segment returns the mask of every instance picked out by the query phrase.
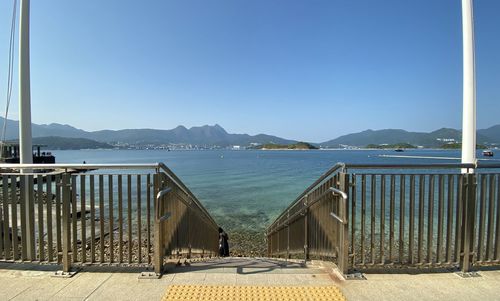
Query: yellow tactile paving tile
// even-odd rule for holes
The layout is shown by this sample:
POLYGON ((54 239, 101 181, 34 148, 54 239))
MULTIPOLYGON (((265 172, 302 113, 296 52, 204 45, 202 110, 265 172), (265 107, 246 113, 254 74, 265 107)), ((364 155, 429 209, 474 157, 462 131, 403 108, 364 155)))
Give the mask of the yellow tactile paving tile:
POLYGON ((247 300, 256 300, 269 301, 288 300, 297 301, 301 300, 322 301, 346 301, 345 297, 337 287, 333 286, 302 286, 304 287, 296 286, 220 286, 198 285, 171 285, 167 290, 165 295, 161 301, 200 300, 206 301, 247 300))

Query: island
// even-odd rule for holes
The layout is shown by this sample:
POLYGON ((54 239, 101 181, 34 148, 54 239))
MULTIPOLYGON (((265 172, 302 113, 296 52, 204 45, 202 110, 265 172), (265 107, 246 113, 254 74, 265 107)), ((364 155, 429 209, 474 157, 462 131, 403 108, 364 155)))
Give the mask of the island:
POLYGON ((315 150, 319 148, 309 143, 303 142, 297 142, 299 143, 291 144, 272 144, 274 143, 264 144, 252 147, 252 149, 269 150, 315 150))
POLYGON ((395 144, 370 144, 365 147, 368 149, 413 149, 417 148, 417 147, 408 143, 399 143, 395 144))

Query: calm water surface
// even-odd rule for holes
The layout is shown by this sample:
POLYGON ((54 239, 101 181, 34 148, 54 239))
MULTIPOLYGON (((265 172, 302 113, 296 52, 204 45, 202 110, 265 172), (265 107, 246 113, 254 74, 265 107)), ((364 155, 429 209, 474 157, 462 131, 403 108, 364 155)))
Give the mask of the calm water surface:
MULTIPOLYGON (((411 159, 405 158, 383 158, 378 155, 392 155, 399 154, 388 150, 353 150, 267 151, 248 150, 236 151, 226 150, 192 151, 132 150, 94 150, 62 151, 53 151, 58 163, 124 163, 148 163, 163 162, 173 170, 207 208, 219 223, 230 228, 245 227, 256 229, 265 227, 308 186, 337 162, 354 163, 401 163, 458 163, 458 160, 411 159)), ((409 150, 403 155, 451 157, 459 158, 460 154, 459 150, 409 150)))

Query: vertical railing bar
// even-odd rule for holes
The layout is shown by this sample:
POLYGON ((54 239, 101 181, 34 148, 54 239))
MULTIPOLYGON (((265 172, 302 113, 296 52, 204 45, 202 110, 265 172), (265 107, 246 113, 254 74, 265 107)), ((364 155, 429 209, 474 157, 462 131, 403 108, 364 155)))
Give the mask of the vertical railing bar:
POLYGON ((413 175, 410 175, 410 198, 409 219, 410 217, 409 226, 409 235, 408 239, 409 243, 409 248, 408 252, 409 258, 409 262, 414 265, 414 237, 415 215, 415 189, 416 191, 415 175, 411 174, 413 175))
POLYGON ((52 175, 47 175, 46 185, 47 201, 46 205, 47 211, 47 243, 48 259, 49 263, 54 261, 53 254, 53 227, 52 216, 53 212, 52 209, 52 203, 53 199, 52 196, 52 175))
POLYGON ((475 174, 467 174, 467 184, 464 190, 466 195, 463 199, 464 203, 463 218, 463 223, 462 227, 463 231, 462 236, 463 236, 462 247, 461 249, 463 253, 461 262, 460 263, 461 272, 466 273, 470 271, 470 267, 474 262, 474 255, 473 257, 475 234, 475 228, 477 195, 477 184, 476 179, 477 179, 475 174))
POLYGON ((55 178, 55 197, 56 195, 55 201, 56 201, 55 205, 56 215, 55 213, 56 225, 56 236, 57 258, 57 262, 60 263, 62 262, 62 258, 61 255, 63 250, 62 245, 62 228, 61 224, 62 220, 61 212, 62 208, 61 203, 61 191, 63 183, 62 184, 62 179, 60 175, 56 175, 55 178))
POLYGON ((77 202, 76 179, 76 175, 72 175, 70 178, 71 182, 71 213, 70 215, 72 228, 71 233, 72 231, 72 262, 77 262, 78 260, 78 254, 77 243, 78 239, 77 237, 78 233, 77 228, 77 202))
POLYGON ((17 197, 17 176, 10 176, 10 181, 11 185, 10 186, 11 212, 12 216, 11 220, 12 226, 12 239, 13 259, 18 261, 19 257, 19 253, 18 234, 18 222, 17 205, 19 200, 17 197))
POLYGON ((119 257, 118 259, 119 263, 123 263, 123 194, 122 187, 123 183, 122 174, 118 175, 118 212, 119 242, 118 249, 119 257))
MULTIPOLYGON (((2 178, 2 186, 3 202, 2 206, 3 210, 3 231, 4 235, 3 239, 4 257, 6 260, 10 260, 10 256, 11 246, 9 236, 8 234, 10 230, 9 224, 14 224, 9 217, 9 179, 13 182, 13 177, 4 175, 2 178)), ((10 207, 17 206, 13 199, 11 199, 10 207)), ((13 232, 12 239, 13 240, 16 238, 13 232)))
POLYGON ((89 179, 89 184, 90 188, 89 192, 90 196, 90 231, 91 236, 90 247, 91 262, 94 263, 96 262, 95 253, 96 247, 95 226, 96 228, 95 221, 95 176, 90 174, 89 179))
POLYGON ((127 205, 128 220, 127 218, 128 226, 128 256, 128 263, 132 263, 132 211, 132 202, 131 197, 132 199, 131 186, 132 186, 131 175, 127 175, 127 205))
MULTIPOLYGON (((309 210, 308 206, 309 202, 309 195, 305 195, 306 200, 303 206, 304 208, 304 258, 304 262, 307 262, 309 259, 309 241, 308 228, 309 210)), ((270 241, 271 245, 270 246, 271 251, 273 247, 273 244, 272 246, 273 241, 270 241)))
POLYGON ((393 257, 394 244, 395 222, 395 175, 391 175, 390 178, 390 219, 389 240, 389 260, 392 264, 394 262, 393 257))
MULTIPOLYGON (((335 223, 339 229, 340 233, 340 243, 339 241, 340 249, 340 254, 339 263, 340 269, 343 274, 347 274, 348 270, 349 254, 348 250, 349 246, 348 238, 349 234, 349 226, 348 222, 349 212, 349 206, 348 202, 350 197, 349 184, 349 175, 341 172, 339 182, 339 188, 347 193, 347 199, 343 202, 339 202, 340 216, 344 219, 347 224, 343 224, 335 223)), ((329 220, 333 222, 332 218, 329 220)))
MULTIPOLYGON (((71 178, 68 173, 64 173, 62 181, 62 245, 62 254, 63 272, 69 272, 71 267, 71 260, 70 256, 71 244, 71 223, 70 218, 71 186, 71 178)), ((72 252, 72 257, 76 256, 76 254, 72 252)))
POLYGON ((366 261, 365 260, 365 237, 366 209, 366 175, 363 174, 361 179, 362 185, 362 189, 361 198, 362 196, 361 205, 361 248, 360 252, 361 260, 362 265, 364 265, 366 261))
POLYGON ((463 208, 462 203, 464 184, 464 175, 457 175, 457 190, 456 194, 457 196, 456 200, 457 208, 455 221, 456 219, 455 240, 455 261, 460 261, 462 241, 461 242, 462 223, 463 219, 462 218, 462 214, 463 208))
POLYGON ((380 262, 381 264, 385 264, 385 207, 386 181, 386 177, 385 175, 381 175, 380 186, 380 262))
MULTIPOLYGON (((477 176, 481 177, 480 178, 481 192, 480 200, 479 225, 477 241, 477 253, 476 260, 480 261, 484 261, 484 240, 485 228, 485 224, 486 216, 485 218, 486 202, 486 190, 487 186, 486 179, 487 181, 487 176, 483 174, 477 176)), ((473 244, 473 241, 470 242, 473 244)))
POLYGON ((28 231, 31 238, 28 247, 30 251, 28 255, 28 260, 36 260, 37 253, 36 255, 35 226, 35 208, 34 201, 35 203, 34 190, 34 176, 29 174, 28 179, 29 194, 28 203, 28 214, 27 218, 29 219, 28 227, 27 231, 28 231))
POLYGON ((442 262, 441 254, 442 256, 443 244, 443 236, 444 214, 444 179, 445 181, 444 175, 439 175, 438 182, 439 180, 439 187, 438 196, 439 200, 438 205, 438 231, 436 256, 436 260, 437 264, 442 262))
POLYGON ((151 255, 151 176, 148 172, 146 180, 147 184, 147 194, 146 196, 147 200, 146 205, 147 217, 146 215, 147 223, 147 248, 148 260, 148 264, 151 264, 152 260, 151 255))
MULTIPOLYGON (((493 260, 492 255, 493 236, 494 232, 494 221, 495 217, 494 214, 495 202, 494 204, 495 196, 495 176, 496 175, 493 174, 489 175, 489 190, 488 221, 488 232, 486 246, 486 259, 489 260, 493 260)), ((499 218, 500 216, 496 217, 499 218)))
POLYGON ((418 245, 417 260, 419 264, 423 263, 423 252, 424 248, 423 244, 424 226, 424 215, 425 193, 425 175, 419 175, 419 210, 418 233, 418 245))
POLYGON ((113 186, 113 175, 111 174, 109 175, 108 176, 108 200, 109 212, 108 216, 109 222, 109 262, 112 263, 114 262, 114 217, 113 211, 114 207, 113 200, 113 195, 114 191, 113 186))
POLYGON ((433 232, 434 220, 434 207, 435 185, 435 175, 429 175, 428 200, 428 210, 427 231, 428 229, 427 238, 427 263, 432 264, 433 262, 433 242, 434 236, 433 232))
POLYGON ((9 226, 9 220, 4 213, 5 211, 4 207, 5 207, 7 200, 5 197, 4 189, 5 191, 5 186, 8 183, 4 180, 8 178, 4 175, 2 175, 2 206, 0 206, 0 260, 8 257, 8 255, 7 255, 10 251, 5 245, 4 247, 4 242, 5 238, 9 236, 9 230, 8 224, 9 226), (7 229, 7 231, 4 230, 7 229))
POLYGON ((105 237, 104 215, 105 211, 104 206, 104 177, 101 173, 99 176, 99 211, 100 233, 99 239, 100 245, 100 263, 104 263, 105 261, 105 251, 104 253, 105 247, 105 242, 104 235, 105 237))
POLYGON ((406 183, 405 182, 405 175, 401 174, 400 177, 400 209, 399 230, 399 263, 403 264, 404 260, 404 250, 405 218, 405 209, 406 205, 405 198, 406 194, 405 187, 406 183))
POLYGON ((44 235, 44 228, 43 221, 44 223, 43 212, 43 182, 42 175, 37 175, 37 196, 38 222, 38 258, 40 262, 45 261, 44 243, 43 239, 44 235))
MULTIPOLYGON (((5 247, 4 246, 4 240, 6 236, 8 236, 9 231, 5 231, 5 224, 9 225, 9 220, 5 218, 4 217, 4 210, 3 206, 0 206, 0 235, 1 233, 0 240, 0 260, 5 259, 8 255, 6 254, 10 251, 5 247)), ((2 199, 2 204, 4 204, 3 200, 3 196, 2 199)), ((3 178, 6 176, 2 176, 3 178)))
MULTIPOLYGON (((351 267, 355 266, 356 258, 356 251, 355 246, 356 242, 355 238, 356 234, 356 216, 357 204, 356 206, 357 200, 357 193, 356 195, 357 189, 356 176, 354 173, 352 176, 351 185, 352 189, 350 201, 352 206, 351 213, 352 216, 350 225, 351 227, 351 240, 350 240, 352 259, 352 263, 351 267)), ((307 217, 306 220, 307 222, 307 217)))
POLYGON ((371 263, 375 265, 375 232, 376 210, 376 206, 375 202, 376 196, 376 175, 372 175, 371 178, 371 242, 370 246, 371 254, 371 263))
POLYGON ((495 239, 494 254, 494 259, 496 260, 500 260, 500 175, 496 175, 497 180, 496 183, 496 199, 497 197, 496 204, 496 229, 495 233, 496 235, 495 239))
POLYGON ((86 216, 87 212, 86 207, 86 176, 82 174, 80 176, 80 195, 81 227, 81 262, 83 263, 87 262, 87 240, 86 233, 87 229, 86 220, 86 216))
POLYGON ((138 259, 138 263, 142 263, 142 241, 141 234, 142 230, 141 213, 141 176, 139 173, 137 176, 137 233, 138 239, 137 237, 138 248, 137 246, 138 253, 137 255, 138 259))
MULTIPOLYGON (((25 191, 26 181, 28 176, 24 175, 20 175, 20 213, 21 235, 21 260, 24 260, 23 261, 27 260, 27 243, 26 238, 28 234, 27 232, 26 219, 27 218, 26 213, 27 212, 26 207, 26 196, 24 192, 25 191)), ((16 192, 14 192, 14 195, 16 195, 16 192)))
POLYGON ((451 260, 452 254, 452 243, 453 239, 452 235, 453 227, 453 222, 454 202, 454 189, 455 183, 454 179, 455 179, 454 175, 449 174, 448 177, 448 192, 447 196, 448 200, 447 207, 447 214, 446 227, 447 231, 446 238, 446 262, 451 264, 452 258, 451 260))

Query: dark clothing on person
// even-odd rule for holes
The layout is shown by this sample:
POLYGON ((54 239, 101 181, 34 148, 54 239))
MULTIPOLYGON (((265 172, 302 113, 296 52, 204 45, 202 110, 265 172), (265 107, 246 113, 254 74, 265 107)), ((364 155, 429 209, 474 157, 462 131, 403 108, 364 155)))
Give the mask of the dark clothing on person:
POLYGON ((219 228, 219 256, 224 257, 229 256, 229 252, 228 237, 227 233, 221 228, 219 228))

